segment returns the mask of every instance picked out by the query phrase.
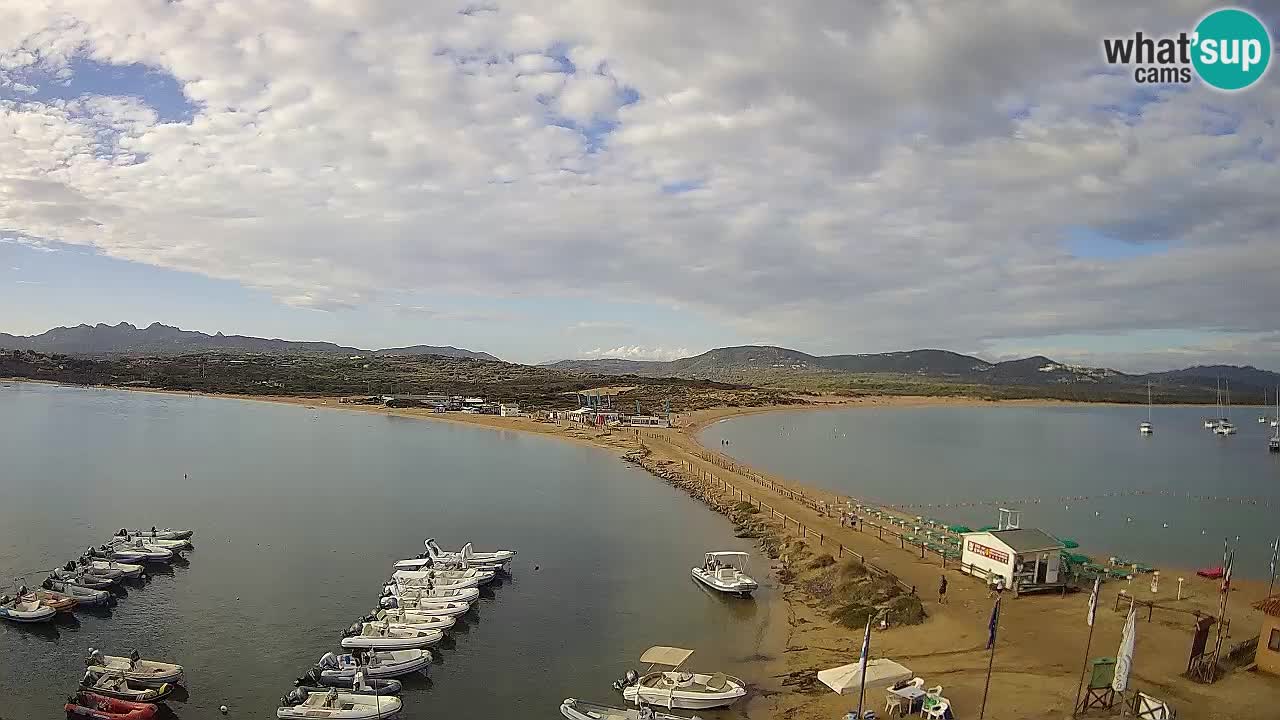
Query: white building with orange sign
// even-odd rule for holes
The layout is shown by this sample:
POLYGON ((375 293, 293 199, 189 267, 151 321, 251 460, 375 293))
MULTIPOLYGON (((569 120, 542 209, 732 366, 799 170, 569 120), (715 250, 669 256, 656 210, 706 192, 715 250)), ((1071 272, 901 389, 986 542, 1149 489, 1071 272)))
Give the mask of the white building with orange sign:
POLYGON ((1059 587, 1066 581, 1060 572, 1061 554, 1066 547, 1060 540, 1038 529, 1013 528, 965 533, 962 536, 962 567, 966 572, 986 579, 993 585, 1001 577, 1004 586, 1017 592, 1043 590, 1059 587))

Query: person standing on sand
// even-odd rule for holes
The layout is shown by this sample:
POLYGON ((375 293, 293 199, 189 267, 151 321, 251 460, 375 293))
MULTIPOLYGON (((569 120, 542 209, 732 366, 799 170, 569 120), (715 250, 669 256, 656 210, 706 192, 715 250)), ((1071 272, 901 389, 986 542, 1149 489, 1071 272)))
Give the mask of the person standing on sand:
POLYGON ((940 579, 939 592, 939 604, 947 604, 946 595, 948 582, 944 573, 940 579))

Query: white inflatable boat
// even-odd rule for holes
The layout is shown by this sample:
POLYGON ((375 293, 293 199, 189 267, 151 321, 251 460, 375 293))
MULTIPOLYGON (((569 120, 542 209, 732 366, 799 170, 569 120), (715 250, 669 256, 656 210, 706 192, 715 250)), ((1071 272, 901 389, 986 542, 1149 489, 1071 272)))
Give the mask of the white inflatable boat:
POLYGON ((46 622, 52 619, 56 614, 56 610, 41 603, 37 600, 31 600, 20 598, 11 598, 6 595, 0 595, 0 618, 19 623, 31 623, 46 622))
POLYGON ((428 538, 425 543, 429 556, 436 560, 459 560, 474 563, 508 563, 516 556, 516 551, 510 550, 501 550, 489 552, 475 552, 471 543, 465 544, 461 550, 456 552, 446 551, 440 548, 434 538, 428 538))
POLYGON ((193 535, 193 530, 182 529, 182 530, 168 528, 160 529, 153 527, 149 529, 126 530, 126 534, 130 535, 160 539, 171 540, 185 540, 190 539, 193 535))
POLYGON ((92 559, 87 556, 81 558, 79 566, 97 575, 108 577, 114 577, 135 578, 140 576, 145 568, 141 565, 109 560, 92 559))
POLYGON ((277 709, 277 718, 285 719, 300 718, 325 718, 359 720, 368 720, 397 717, 403 705, 398 697, 388 696, 356 694, 339 692, 336 687, 325 693, 309 693, 307 699, 296 705, 283 705, 277 709))
POLYGON ((561 714, 570 720, 698 720, 698 718, 688 718, 663 713, 651 712, 644 715, 639 708, 619 708, 581 701, 573 698, 569 698, 563 701, 560 707, 561 714))
POLYGON ((693 579, 714 590, 743 597, 748 596, 758 588, 757 582, 746 573, 749 560, 748 552, 709 552, 705 554, 703 566, 692 568, 691 572, 693 579))
POLYGON ((708 674, 681 671, 680 666, 693 654, 692 650, 661 646, 650 647, 639 660, 651 666, 643 676, 631 669, 622 680, 615 682, 615 688, 621 690, 624 698, 629 702, 638 704, 642 702, 658 707, 700 710, 728 706, 746 695, 745 684, 741 680, 722 673, 708 674), (657 666, 668 666, 671 670, 655 671, 657 666))
POLYGON ((419 613, 411 611, 381 609, 361 620, 361 622, 389 622, 393 627, 400 626, 423 630, 434 630, 445 631, 452 627, 456 624, 456 616, 446 615, 432 615, 419 613))
POLYGON ((127 657, 106 655, 99 650, 90 647, 86 663, 87 669, 97 674, 109 673, 124 676, 131 684, 143 687, 159 687, 164 684, 180 684, 184 678, 182 665, 142 659, 135 650, 127 657))
POLYGON ((467 570, 425 570, 421 571, 397 570, 391 578, 391 582, 403 586, 432 586, 444 588, 453 587, 476 587, 492 582, 496 576, 493 571, 467 570))
POLYGON ((410 649, 423 649, 440 642, 444 636, 443 630, 421 630, 401 625, 393 625, 388 622, 366 622, 360 624, 359 632, 342 638, 341 645, 347 649, 395 650, 410 649))
POLYGON ((397 677, 428 668, 431 660, 431 654, 427 650, 416 649, 412 650, 378 651, 360 653, 359 660, 355 654, 336 655, 328 652, 317 664, 322 678, 327 681, 340 681, 353 682, 357 672, 362 672, 366 678, 382 678, 397 677))
MULTIPOLYGON (((479 589, 475 587, 461 588, 434 588, 393 586, 384 587, 384 596, 432 602, 472 602, 479 598, 479 589)), ((407 606, 399 605, 407 609, 407 606)))

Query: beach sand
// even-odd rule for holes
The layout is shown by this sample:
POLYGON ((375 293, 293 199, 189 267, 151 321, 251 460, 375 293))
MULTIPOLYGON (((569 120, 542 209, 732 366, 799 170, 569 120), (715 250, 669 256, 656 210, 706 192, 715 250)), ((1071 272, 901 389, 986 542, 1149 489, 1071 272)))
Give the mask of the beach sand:
MULTIPOLYGON (((340 404, 334 398, 230 397, 297 404, 312 408, 372 412, 539 434, 602 447, 623 456, 645 451, 650 461, 693 474, 705 473, 805 524, 812 533, 822 533, 822 547, 812 535, 807 541, 814 553, 833 552, 836 542, 858 553, 917 588, 929 617, 923 624, 873 632, 871 655, 899 661, 932 686, 942 685, 959 718, 978 717, 990 655, 985 649, 992 600, 983 582, 942 566, 935 555, 922 561, 918 553, 839 524, 806 505, 758 485, 747 472, 812 497, 835 501, 835 494, 750 468, 728 469, 728 458, 708 462, 713 453, 699 444, 696 436, 706 425, 728 417, 802 407, 712 409, 685 415, 680 428, 655 430, 603 429, 529 419, 340 404), (939 605, 935 589, 944 571, 949 579, 948 604, 939 605)), ((1085 655, 1087 593, 1004 598, 986 709, 988 718, 1069 718, 1085 655)), ((812 672, 857 660, 862 632, 837 626, 819 601, 805 593, 798 582, 787 586, 746 678, 757 690, 747 703, 728 712, 731 717, 833 720, 857 705, 857 695, 838 696, 812 681, 812 672)), ((1241 668, 1210 686, 1184 679, 1191 640, 1192 614, 1156 609, 1149 623, 1144 612, 1139 617, 1134 667, 1129 686, 1170 702, 1183 720, 1280 717, 1280 679, 1241 668)), ((1143 575, 1131 585, 1113 581, 1102 588, 1090 657, 1115 657, 1128 603, 1117 597, 1122 588, 1141 599, 1216 616, 1219 597, 1217 582, 1198 578, 1188 569, 1163 568, 1160 593, 1152 594, 1143 575), (1174 600, 1179 576, 1186 578, 1182 601, 1174 600)), ((1236 581, 1230 600, 1231 631, 1223 650, 1257 635, 1262 615, 1250 606, 1266 594, 1266 582, 1236 581)), ((847 406, 988 405, 992 402, 965 398, 866 397, 857 399, 809 398, 812 407, 847 406)), ((868 692, 863 706, 884 716, 885 691, 868 692)))

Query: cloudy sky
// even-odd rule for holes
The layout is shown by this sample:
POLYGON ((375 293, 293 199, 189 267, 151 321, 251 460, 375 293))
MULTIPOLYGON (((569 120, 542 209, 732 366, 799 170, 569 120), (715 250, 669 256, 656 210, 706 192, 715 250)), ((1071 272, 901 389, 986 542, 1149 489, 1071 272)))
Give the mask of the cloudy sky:
MULTIPOLYGON (((1189 30, 1212 4, 1193 0, 1041 2, 1037 0, 887 0, 803 2, 554 0, 298 1, 27 0, 0 5, 0 330, 28 334, 63 324, 125 321, 360 345, 454 344, 525 362, 576 356, 673 357, 728 344, 771 343, 821 354, 940 347, 998 358, 1031 352, 1136 370, 1229 360, 1280 370, 1280 80, 1275 71, 1244 93, 1223 94, 1201 86, 1145 86, 1102 63, 1101 38, 1189 30)), ((1274 36, 1280 15, 1255 2, 1274 36)))

